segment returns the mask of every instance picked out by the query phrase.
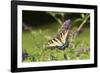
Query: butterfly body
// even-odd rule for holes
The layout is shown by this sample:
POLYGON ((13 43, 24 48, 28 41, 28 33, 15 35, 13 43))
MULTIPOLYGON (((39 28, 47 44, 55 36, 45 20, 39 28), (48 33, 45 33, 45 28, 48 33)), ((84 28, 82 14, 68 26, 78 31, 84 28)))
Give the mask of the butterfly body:
POLYGON ((57 48, 61 50, 63 50, 68 47, 68 39, 67 41, 69 32, 70 24, 70 20, 66 20, 62 26, 60 31, 61 32, 57 34, 56 37, 55 37, 49 41, 47 47, 50 48, 57 48))

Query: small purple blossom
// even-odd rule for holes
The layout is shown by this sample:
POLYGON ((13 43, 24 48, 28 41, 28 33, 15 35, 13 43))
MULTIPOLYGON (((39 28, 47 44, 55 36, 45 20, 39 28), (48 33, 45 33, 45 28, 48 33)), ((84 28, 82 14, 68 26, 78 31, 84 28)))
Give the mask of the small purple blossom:
POLYGON ((30 56, 29 55, 29 54, 25 52, 22 52, 22 61, 26 60, 24 59, 30 56))
POLYGON ((71 26, 71 20, 69 19, 65 21, 62 27, 62 30, 68 30, 71 26))

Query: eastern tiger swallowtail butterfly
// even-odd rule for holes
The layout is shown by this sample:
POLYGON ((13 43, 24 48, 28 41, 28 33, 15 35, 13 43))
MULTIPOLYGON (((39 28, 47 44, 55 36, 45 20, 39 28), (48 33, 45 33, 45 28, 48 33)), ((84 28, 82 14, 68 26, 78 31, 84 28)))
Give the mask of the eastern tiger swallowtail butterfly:
POLYGON ((59 33, 58 33, 56 37, 49 41, 47 45, 48 48, 57 48, 63 50, 67 47, 68 47, 68 42, 67 38, 68 38, 69 31, 71 24, 71 20, 69 19, 65 21, 61 28, 59 33))

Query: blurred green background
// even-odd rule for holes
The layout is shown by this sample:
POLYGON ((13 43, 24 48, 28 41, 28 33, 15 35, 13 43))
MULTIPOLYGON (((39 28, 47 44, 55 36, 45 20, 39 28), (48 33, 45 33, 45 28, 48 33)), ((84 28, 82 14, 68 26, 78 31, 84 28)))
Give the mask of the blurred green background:
POLYGON ((80 60, 89 59, 90 57, 90 26, 90 21, 89 14, 87 13, 76 13, 54 12, 38 11, 23 11, 22 14, 23 21, 22 26, 23 24, 22 41, 22 48, 23 53, 22 58, 23 56, 23 62, 29 62, 36 61, 34 62, 43 61, 53 61, 70 60, 80 60), (74 39, 73 38, 74 42, 73 45, 76 47, 71 48, 67 48, 64 50, 60 50, 56 48, 55 48, 52 50, 48 48, 45 49, 45 45, 49 42, 47 41, 51 39, 54 38, 52 37, 56 35, 63 24, 65 20, 70 19, 71 19, 72 23, 71 32, 76 31, 79 29, 80 29, 80 32, 78 36, 74 39))

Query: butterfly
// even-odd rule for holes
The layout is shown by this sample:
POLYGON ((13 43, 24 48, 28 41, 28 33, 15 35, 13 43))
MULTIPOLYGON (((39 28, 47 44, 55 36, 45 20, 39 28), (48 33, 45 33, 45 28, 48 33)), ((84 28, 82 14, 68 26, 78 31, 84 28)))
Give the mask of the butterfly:
POLYGON ((65 21, 61 28, 59 34, 58 32, 57 36, 50 40, 47 45, 48 48, 57 48, 61 50, 64 50, 67 46, 68 48, 68 42, 67 38, 68 40, 68 35, 70 31, 71 24, 71 20, 69 19, 65 21))

